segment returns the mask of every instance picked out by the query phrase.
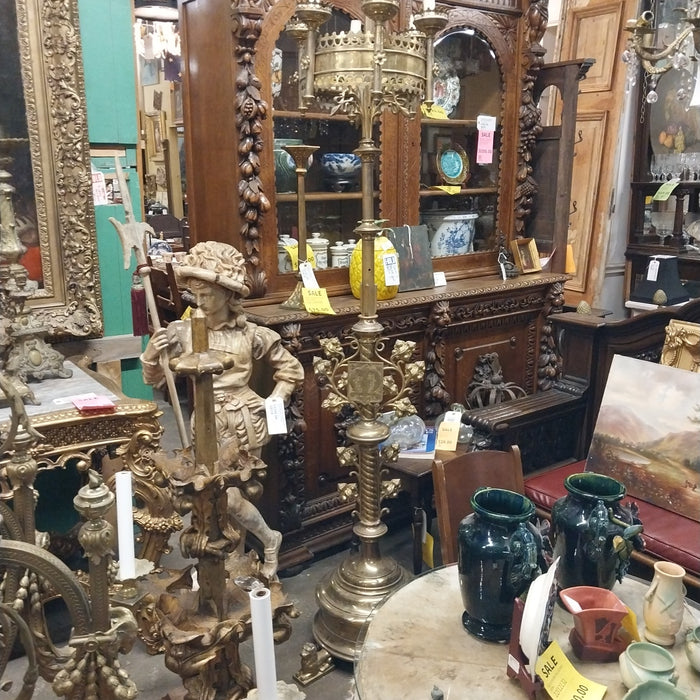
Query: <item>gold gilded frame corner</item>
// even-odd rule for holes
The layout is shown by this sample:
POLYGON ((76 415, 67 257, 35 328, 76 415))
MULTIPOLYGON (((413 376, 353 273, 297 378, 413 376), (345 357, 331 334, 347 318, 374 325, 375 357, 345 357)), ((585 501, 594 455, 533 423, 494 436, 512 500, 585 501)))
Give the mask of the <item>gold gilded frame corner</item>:
POLYGON ((673 318, 666 327, 666 334, 660 362, 665 365, 700 373, 700 324, 683 321, 673 318))
POLYGON ((34 196, 43 274, 43 285, 29 302, 35 313, 49 328, 51 337, 74 337, 100 336, 103 332, 102 302, 100 285, 95 217, 92 193, 91 170, 81 44, 77 0, 15 0, 19 57, 34 188, 34 196))

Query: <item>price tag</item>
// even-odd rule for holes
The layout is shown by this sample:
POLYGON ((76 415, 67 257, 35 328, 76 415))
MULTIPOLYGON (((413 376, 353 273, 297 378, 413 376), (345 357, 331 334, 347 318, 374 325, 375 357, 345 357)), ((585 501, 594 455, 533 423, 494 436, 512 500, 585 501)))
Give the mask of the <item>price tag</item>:
POLYGON ((677 178, 672 179, 663 183, 656 192, 653 197, 653 200, 660 201, 666 201, 679 183, 681 179, 677 178))
POLYGON ((302 288, 302 298, 305 309, 310 313, 315 314, 325 314, 334 315, 335 312, 331 306, 325 288, 312 289, 302 288))
POLYGON ((455 451, 457 446, 459 431, 461 424, 462 411, 448 411, 439 426, 436 441, 436 450, 442 450, 455 451))
MULTIPOLYGON (((293 270, 297 270, 299 262, 298 249, 298 243, 293 245, 284 246, 285 250, 289 255, 293 270)), ((306 257, 308 262, 315 268, 315 259, 312 248, 307 244, 307 253, 306 257)))
POLYGON ((442 185, 440 186, 436 186, 429 188, 431 189, 440 190, 445 192, 448 194, 455 195, 461 193, 461 187, 458 185, 442 185))
POLYGON ((496 124, 496 117, 485 115, 478 115, 477 120, 478 137, 477 142, 476 164, 489 164, 493 162, 493 155, 494 151, 493 147, 496 124))
POLYGON ((310 262, 306 261, 299 264, 299 270, 304 287, 308 289, 318 289, 319 286, 314 273, 313 268, 310 262))
POLYGON ((496 128, 497 121, 495 116, 485 115, 477 115, 477 129, 481 131, 489 131, 493 132, 496 128))
POLYGON ((448 116, 443 107, 434 103, 429 106, 424 103, 421 106, 421 112, 424 117, 432 119, 448 119, 448 116))
POLYGON ((587 679, 578 672, 563 652, 557 642, 553 641, 537 659, 536 670, 543 682, 546 691, 553 700, 602 700, 608 687, 587 679))
POLYGON ((398 258, 395 253, 388 253, 383 255, 383 264, 386 286, 398 286, 400 282, 400 275, 399 271, 398 258))
POLYGON ((660 265, 658 260, 652 257, 649 262, 646 277, 647 281, 657 281, 659 269, 660 265))
POLYGON ((95 206, 102 205, 106 205, 110 203, 108 197, 104 173, 93 168, 91 172, 94 204, 95 206))
POLYGON ((447 283, 445 273, 442 271, 438 271, 433 273, 434 281, 434 287, 446 286, 447 283))
POLYGON ((282 397, 270 396, 265 399, 265 408, 268 433, 271 435, 287 433, 287 428, 284 410, 284 405, 282 397))

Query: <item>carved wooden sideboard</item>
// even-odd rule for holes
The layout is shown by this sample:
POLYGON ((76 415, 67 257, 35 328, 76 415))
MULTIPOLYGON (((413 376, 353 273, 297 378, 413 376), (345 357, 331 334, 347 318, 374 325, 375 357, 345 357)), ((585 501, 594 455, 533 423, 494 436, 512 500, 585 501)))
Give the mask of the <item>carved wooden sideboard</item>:
MULTIPOLYGON (((417 341, 417 354, 426 361, 426 380, 413 398, 422 417, 436 417, 454 401, 463 401, 481 355, 497 352, 504 378, 531 394, 550 385, 558 372, 548 315, 562 309, 567 222, 569 182, 561 166, 573 149, 573 130, 564 123, 574 107, 579 69, 557 66, 547 79, 541 42, 547 23, 547 0, 446 0, 447 24, 440 36, 445 85, 460 81, 449 118, 431 119, 383 112, 373 132, 379 150, 374 197, 376 217, 395 227, 418 225, 431 210, 464 211, 478 215, 473 250, 455 255, 432 252, 433 270, 445 273, 447 286, 419 292, 404 292, 378 308, 389 346, 399 337, 417 341), (547 272, 501 281, 498 263, 500 245, 508 249, 513 237, 535 235, 542 253, 554 253, 547 272), (537 139, 542 131, 536 93, 552 82, 565 98, 554 163, 538 174, 537 139), (456 144, 466 152, 471 164, 470 176, 450 194, 439 188, 435 161, 447 144, 456 144), (492 163, 476 164, 477 116, 492 115, 495 125, 492 163), (527 224, 536 204, 540 220, 551 222, 529 232, 527 224), (538 191, 544 187, 557 193, 538 200, 538 191)), ((321 99, 302 107, 295 82, 306 61, 288 26, 298 6, 294 0, 179 0, 183 48, 183 101, 191 241, 220 240, 236 246, 246 258, 251 295, 245 306, 252 321, 275 329, 306 368, 306 380, 290 406, 291 435, 271 442, 264 456, 270 467, 261 506, 267 520, 285 534, 281 566, 290 566, 350 537, 352 503, 341 502, 337 486, 350 478, 338 464, 335 448, 344 438, 344 425, 322 406, 322 396, 311 369, 321 338, 335 336, 347 343, 360 306, 350 294, 347 268, 335 267, 316 271, 319 285, 327 290, 336 315, 313 316, 280 308, 296 285, 296 276, 279 265, 279 234, 293 234, 297 216, 295 192, 281 185, 274 169, 284 138, 297 137, 308 145, 320 146, 307 173, 305 206, 309 231, 319 230, 332 241, 348 241, 360 217, 358 190, 332 191, 322 179, 319 164, 322 153, 354 151, 360 138, 348 115, 333 112, 321 99)), ((361 0, 332 0, 333 15, 319 33, 351 31, 351 19, 365 23, 361 0)), ((392 31, 406 31, 423 4, 418 0, 399 0, 398 15, 390 22, 392 31)), ((258 387, 264 395, 268 378, 259 376, 258 387)))
MULTIPOLYGON (((496 278, 457 281, 444 288, 399 294, 394 300, 379 303, 379 317, 389 349, 396 339, 415 340, 417 355, 426 361, 426 375, 421 389, 413 398, 421 416, 436 417, 454 401, 463 401, 481 355, 498 351, 506 380, 524 388, 529 393, 549 386, 558 369, 548 316, 562 310, 565 275, 543 273, 523 276, 504 282, 496 278)), ((282 309, 277 305, 250 307, 248 316, 254 322, 271 327, 280 333, 287 348, 300 359, 306 371, 303 389, 294 395, 288 412, 292 427, 289 435, 271 442, 264 457, 270 466, 262 506, 266 519, 284 533, 282 567, 301 562, 322 550, 349 539, 353 504, 341 502, 337 484, 351 480, 347 471, 338 464, 335 447, 343 442, 344 425, 321 406, 323 395, 315 379, 312 366, 314 356, 320 355, 319 339, 336 336, 346 345, 360 308, 356 299, 344 296, 332 299, 336 316, 318 316, 282 309)), ((267 377, 259 376, 257 381, 262 389, 267 377)))

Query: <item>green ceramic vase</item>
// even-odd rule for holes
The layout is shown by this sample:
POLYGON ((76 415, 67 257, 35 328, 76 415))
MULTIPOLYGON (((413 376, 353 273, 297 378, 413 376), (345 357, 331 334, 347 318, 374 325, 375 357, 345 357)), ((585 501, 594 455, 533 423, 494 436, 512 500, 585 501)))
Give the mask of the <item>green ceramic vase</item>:
POLYGON ((527 588, 538 572, 540 541, 526 524, 534 513, 534 506, 530 500, 521 494, 502 489, 483 487, 475 492, 470 501, 474 512, 461 521, 458 532, 458 567, 461 593, 465 610, 462 617, 462 624, 468 632, 480 638, 493 641, 506 641, 510 636, 514 600, 527 588))
POLYGON ((623 521, 624 516, 616 507, 626 493, 626 488, 622 483, 608 476, 592 472, 571 474, 564 480, 567 495, 556 501, 552 508, 552 536, 554 543, 554 557, 561 557, 558 572, 561 588, 585 585, 612 589, 616 579, 620 581, 626 572, 630 550, 642 529, 640 524, 623 521))

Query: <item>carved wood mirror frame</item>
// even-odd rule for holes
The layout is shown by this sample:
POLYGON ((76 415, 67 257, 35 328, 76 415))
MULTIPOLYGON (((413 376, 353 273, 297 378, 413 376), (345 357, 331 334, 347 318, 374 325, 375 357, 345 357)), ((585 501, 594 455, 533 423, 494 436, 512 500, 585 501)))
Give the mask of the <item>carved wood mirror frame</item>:
POLYGON ((1 0, 0 14, 16 12, 20 75, 18 84, 22 87, 26 117, 26 132, 22 134, 5 133, 0 136, 28 138, 28 142, 13 148, 12 157, 22 148, 29 150, 36 220, 44 283, 29 302, 34 311, 49 328, 51 337, 102 335, 103 325, 94 206, 93 201, 81 44, 77 0, 1 0))

